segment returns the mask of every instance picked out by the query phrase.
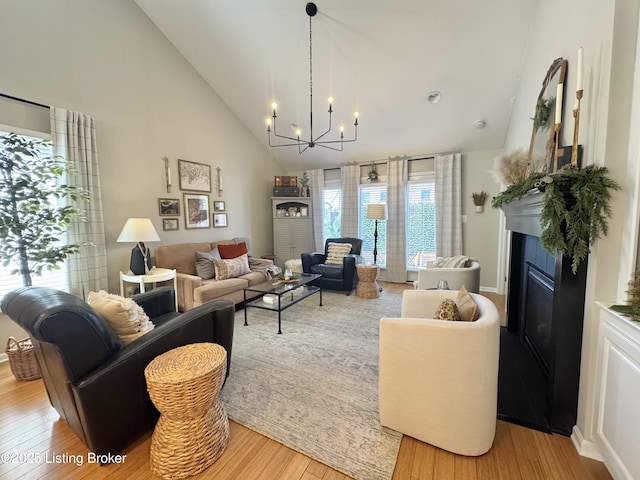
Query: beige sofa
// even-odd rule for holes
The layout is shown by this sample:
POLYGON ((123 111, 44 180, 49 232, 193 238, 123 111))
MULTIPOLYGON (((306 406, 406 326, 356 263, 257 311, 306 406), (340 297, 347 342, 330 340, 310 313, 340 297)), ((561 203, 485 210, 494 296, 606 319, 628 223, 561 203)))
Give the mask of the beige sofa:
POLYGON ((224 240, 216 242, 183 243, 161 246, 156 248, 154 254, 154 265, 160 268, 177 269, 178 306, 180 311, 185 311, 214 300, 230 300, 236 304, 243 302, 243 288, 267 281, 263 272, 254 272, 235 278, 220 280, 214 279, 204 280, 197 275, 195 265, 195 252, 209 252, 218 244, 235 244, 236 240, 224 240))
POLYGON ((461 455, 476 456, 486 453, 493 444, 496 428, 500 329, 498 309, 488 298, 475 294, 470 294, 478 306, 479 318, 474 322, 437 320, 431 319, 443 298, 456 298, 458 292, 451 290, 406 290, 403 294, 402 310, 399 318, 382 318, 380 322, 379 355, 379 410, 381 424, 439 448, 461 455))

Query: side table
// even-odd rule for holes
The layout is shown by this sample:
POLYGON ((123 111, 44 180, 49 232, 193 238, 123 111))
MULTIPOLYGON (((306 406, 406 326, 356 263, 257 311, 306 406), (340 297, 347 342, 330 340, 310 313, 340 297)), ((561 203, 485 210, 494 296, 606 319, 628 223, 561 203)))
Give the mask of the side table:
POLYGON ((140 275, 136 275, 131 272, 120 272, 120 295, 124 297, 124 282, 138 284, 140 288, 140 293, 145 293, 145 284, 150 283, 154 283, 173 280, 173 286, 175 293, 176 307, 176 311, 178 311, 178 300, 177 279, 176 270, 153 267, 148 274, 140 275))
POLYGON ((223 453, 230 439, 230 430, 227 415, 218 397, 225 378, 226 368, 226 351, 222 346, 212 343, 196 343, 175 348, 158 356, 148 364, 144 372, 150 398, 161 414, 152 436, 150 451, 150 460, 152 472, 164 479, 178 479, 192 476, 204 470, 214 463, 223 453))
POLYGON ((356 269, 358 277, 358 283, 356 287, 356 296, 363 298, 379 298, 379 286, 377 283, 377 279, 379 271, 379 267, 376 265, 357 264, 356 269))

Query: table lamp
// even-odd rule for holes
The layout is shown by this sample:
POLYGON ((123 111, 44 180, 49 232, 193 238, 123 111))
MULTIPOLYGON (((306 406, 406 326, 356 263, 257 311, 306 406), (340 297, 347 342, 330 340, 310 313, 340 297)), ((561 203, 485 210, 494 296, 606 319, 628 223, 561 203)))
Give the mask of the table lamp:
POLYGON ((367 209, 366 218, 375 220, 374 239, 374 245, 373 254, 374 264, 376 264, 377 256, 377 249, 378 227, 378 220, 387 220, 387 213, 386 204, 368 204, 367 209))
POLYGON ((130 271, 136 275, 148 274, 152 266, 150 253, 144 242, 159 241, 161 240, 150 219, 146 218, 129 218, 125 224, 116 242, 135 242, 136 246, 132 250, 130 264, 130 271))

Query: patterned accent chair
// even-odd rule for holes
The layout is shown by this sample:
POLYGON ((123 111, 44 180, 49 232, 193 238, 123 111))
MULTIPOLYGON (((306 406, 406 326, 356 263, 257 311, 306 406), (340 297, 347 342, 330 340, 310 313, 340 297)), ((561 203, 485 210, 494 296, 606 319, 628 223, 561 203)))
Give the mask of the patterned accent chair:
POLYGON ((301 254, 302 267, 304 273, 322 274, 322 288, 332 290, 344 291, 346 295, 350 295, 351 291, 357 286, 358 280, 356 269, 356 264, 364 263, 363 257, 361 256, 362 240, 357 238, 345 237, 340 238, 330 238, 326 240, 325 245, 324 252, 314 252, 301 254), (341 265, 326 263, 329 252, 329 243, 346 243, 351 244, 351 252, 344 256, 341 265))

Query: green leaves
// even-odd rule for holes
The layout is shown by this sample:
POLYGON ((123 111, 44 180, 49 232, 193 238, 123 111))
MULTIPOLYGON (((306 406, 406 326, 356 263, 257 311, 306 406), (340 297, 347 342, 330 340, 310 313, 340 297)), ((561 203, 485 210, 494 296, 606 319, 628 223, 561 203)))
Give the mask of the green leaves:
POLYGON ((0 260, 4 266, 14 263, 17 267, 14 273, 22 274, 24 285, 31 285, 31 274, 40 275, 44 269, 55 269, 70 255, 78 252, 82 244, 64 245, 63 240, 70 224, 84 220, 84 214, 80 204, 89 200, 88 192, 81 188, 65 184, 59 186, 60 179, 75 173, 69 163, 60 158, 50 156, 50 143, 45 141, 32 139, 13 134, 0 135, 0 260))
MULTIPOLYGON (((590 165, 582 169, 561 171, 552 175, 553 181, 546 184, 543 194, 543 205, 540 220, 543 231, 540 240, 543 247, 551 254, 572 257, 572 273, 576 273, 580 264, 587 258, 591 246, 596 239, 608 233, 608 221, 612 213, 610 203, 612 190, 619 190, 620 186, 606 175, 607 171, 606 167, 590 165)), ((523 182, 512 185, 493 199, 492 206, 496 208, 521 197, 533 188, 535 184, 545 174, 533 174, 523 182)))

